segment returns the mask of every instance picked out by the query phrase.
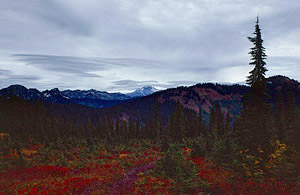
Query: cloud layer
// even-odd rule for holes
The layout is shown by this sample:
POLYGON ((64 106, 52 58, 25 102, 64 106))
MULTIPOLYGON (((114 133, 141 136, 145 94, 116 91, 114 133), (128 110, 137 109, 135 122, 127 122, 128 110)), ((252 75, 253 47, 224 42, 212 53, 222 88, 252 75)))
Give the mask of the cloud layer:
POLYGON ((248 51, 251 45, 246 36, 252 36, 256 16, 260 14, 262 31, 265 45, 269 57, 267 61, 268 75, 281 74, 300 80, 300 68, 299 64, 300 54, 300 23, 300 5, 297 0, 291 0, 287 2, 276 0, 255 0, 251 1, 233 0, 217 0, 213 1, 201 0, 157 0, 153 1, 139 0, 93 0, 89 1, 77 0, 56 0, 44 1, 40 0, 16 1, 3 0, 0 6, 0 20, 1 24, 0 39, 0 72, 1 88, 16 82, 41 89, 52 87, 69 88, 95 89, 112 91, 128 91, 145 84, 163 88, 181 85, 188 85, 200 82, 242 82, 250 71, 248 51))

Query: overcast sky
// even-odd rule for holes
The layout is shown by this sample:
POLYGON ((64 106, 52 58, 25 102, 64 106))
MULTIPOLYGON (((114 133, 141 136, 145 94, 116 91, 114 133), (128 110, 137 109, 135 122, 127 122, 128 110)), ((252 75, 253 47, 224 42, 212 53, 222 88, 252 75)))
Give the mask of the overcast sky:
POLYGON ((6 87, 12 84, 21 84, 29 88, 37 88, 41 90, 57 87, 61 89, 90 89, 126 92, 145 85, 150 85, 160 88, 165 88, 190 85, 202 82, 211 82, 234 83, 244 82, 245 78, 253 67, 249 65, 250 58, 248 51, 252 46, 247 37, 252 35, 257 14, 259 15, 264 43, 268 57, 267 61, 268 76, 281 74, 300 81, 300 4, 298 0, 149 0, 0 0, 0 88, 6 87))

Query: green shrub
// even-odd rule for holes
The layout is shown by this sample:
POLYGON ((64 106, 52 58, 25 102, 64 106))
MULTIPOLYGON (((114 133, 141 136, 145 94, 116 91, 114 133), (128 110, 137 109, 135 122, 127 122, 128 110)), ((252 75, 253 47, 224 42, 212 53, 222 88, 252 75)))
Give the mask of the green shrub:
POLYGON ((193 158, 197 158, 205 156, 205 149, 201 147, 201 145, 197 143, 194 143, 191 148, 192 149, 191 153, 191 157, 193 158))
POLYGON ((5 156, 9 154, 11 149, 14 147, 14 143, 15 141, 11 138, 9 134, 4 134, 4 132, 2 137, 1 135, 0 142, 0 152, 5 156))
POLYGON ((173 188, 172 188, 176 193, 180 192, 191 193, 197 187, 203 187, 201 188, 207 187, 205 183, 197 181, 197 174, 198 170, 194 163, 190 160, 185 159, 185 158, 183 154, 182 149, 179 145, 172 145, 169 149, 164 155, 158 162, 154 170, 154 173, 158 175, 167 177, 175 179, 175 184, 173 188))
POLYGON ((211 147, 208 154, 207 155, 216 165, 221 166, 226 166, 231 164, 232 162, 232 147, 231 143, 228 143, 226 139, 223 137, 216 137, 212 140, 210 140, 211 144, 210 143, 211 147))

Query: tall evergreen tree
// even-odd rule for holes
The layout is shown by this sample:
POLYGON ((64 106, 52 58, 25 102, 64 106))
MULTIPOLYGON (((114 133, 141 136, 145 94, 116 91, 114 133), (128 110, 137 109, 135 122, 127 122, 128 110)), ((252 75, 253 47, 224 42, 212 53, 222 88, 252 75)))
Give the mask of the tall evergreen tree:
POLYGON ((229 134, 231 130, 230 117, 230 111, 228 110, 226 115, 225 130, 226 135, 228 135, 229 134))
POLYGON ((197 136, 204 135, 206 136, 207 134, 206 125, 205 127, 205 122, 204 122, 202 117, 201 108, 199 108, 198 121, 198 126, 197 124, 198 129, 197 132, 197 136))
POLYGON ((224 118, 224 114, 222 112, 220 104, 217 103, 215 107, 215 114, 216 126, 217 132, 216 132, 218 136, 223 136, 224 134, 224 127, 225 129, 224 124, 225 126, 224 118))
POLYGON ((135 137, 136 134, 135 123, 132 117, 130 117, 128 127, 128 135, 130 139, 136 138, 135 137))
POLYGON ((252 85, 258 81, 265 81, 265 73, 267 70, 265 67, 266 64, 264 60, 265 60, 267 56, 265 53, 265 49, 263 46, 263 42, 259 25, 259 19, 257 16, 257 19, 255 27, 254 37, 248 37, 249 41, 253 43, 254 45, 249 53, 252 57, 251 58, 252 61, 248 64, 256 66, 252 69, 254 70, 250 71, 250 75, 247 78, 247 84, 252 85))
POLYGON ((198 131, 198 127, 199 129, 198 124, 199 126, 198 121, 199 123, 198 118, 198 117, 194 111, 192 110, 187 110, 185 113, 185 119, 184 123, 185 122, 184 126, 185 126, 187 133, 186 131, 186 136, 191 137, 195 137, 199 136, 198 131))
POLYGON ((165 137, 169 139, 170 139, 171 135, 170 131, 171 133, 171 122, 170 118, 167 118, 166 121, 165 129, 164 136, 165 137))
POLYGON ((167 127, 170 135, 172 139, 179 141, 182 141, 182 137, 183 139, 186 134, 185 123, 184 107, 179 103, 181 102, 177 102, 174 110, 171 115, 170 119, 169 124, 167 122, 167 127))
POLYGON ((258 18, 257 18, 254 35, 255 33, 256 37, 247 37, 254 45, 250 50, 251 60, 250 65, 255 65, 254 69, 250 72, 250 76, 247 77, 247 83, 251 85, 249 92, 245 96, 243 102, 243 108, 240 119, 239 124, 241 128, 239 134, 240 143, 254 152, 256 151, 258 147, 266 146, 271 136, 272 126, 272 120, 270 111, 269 98, 267 94, 266 82, 265 75, 266 70, 264 61, 266 58, 265 49, 262 44, 263 42, 261 35, 258 18))
POLYGON ((225 132, 226 145, 226 149, 228 153, 231 151, 231 144, 230 146, 231 139, 230 141, 232 134, 230 120, 230 111, 228 110, 227 112, 225 126, 225 130, 224 134, 225 132))
POLYGON ((139 114, 136 121, 135 130, 135 134, 136 132, 135 137, 137 138, 141 138, 141 131, 140 133, 141 129, 141 119, 139 114))
POLYGON ((161 122, 159 112, 159 102, 157 98, 155 99, 155 103, 152 116, 152 122, 153 132, 154 130, 153 134, 153 138, 157 141, 159 141, 161 133, 161 122))
POLYGON ((285 110, 283 96, 280 92, 277 96, 276 100, 275 111, 274 117, 275 121, 275 130, 277 134, 278 139, 282 142, 285 138, 286 137, 285 133, 286 127, 285 113, 286 113, 285 110))
MULTIPOLYGON (((116 120, 115 125, 115 135, 118 141, 120 141, 121 134, 120 127, 120 113, 118 110, 116 116, 115 122, 116 120)), ((109 130, 112 131, 112 130, 113 129, 109 130)))
POLYGON ((210 111, 209 120, 209 130, 210 132, 208 133, 213 134, 216 132, 216 120, 215 107, 212 107, 210 111))
POLYGON ((174 123, 175 127, 176 137, 178 141, 182 141, 182 140, 184 137, 186 133, 184 122, 184 109, 182 105, 181 106, 180 102, 177 102, 177 103, 175 111, 175 119, 174 123))
POLYGON ((295 96, 295 95, 292 91, 288 91, 286 97, 286 102, 285 119, 286 123, 285 130, 287 142, 292 145, 295 146, 300 144, 298 143, 300 138, 298 137, 299 135, 298 116, 296 103, 295 96))

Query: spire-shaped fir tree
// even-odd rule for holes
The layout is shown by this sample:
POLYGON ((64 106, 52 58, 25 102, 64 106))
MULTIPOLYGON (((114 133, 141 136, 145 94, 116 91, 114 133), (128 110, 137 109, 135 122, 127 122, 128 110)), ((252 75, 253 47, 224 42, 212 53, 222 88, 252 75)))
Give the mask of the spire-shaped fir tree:
POLYGON ((265 67, 266 64, 264 60, 266 59, 265 49, 262 44, 263 42, 259 25, 259 21, 257 17, 254 34, 257 36, 253 37, 247 37, 254 45, 250 50, 251 60, 250 64, 255 66, 247 78, 247 84, 251 85, 250 89, 244 98, 243 103, 243 109, 241 113, 240 121, 238 121, 240 128, 238 133, 239 135, 240 143, 251 150, 256 151, 258 147, 263 147, 267 145, 271 136, 272 128, 272 122, 270 110, 269 99, 267 93, 265 73, 267 70, 265 67))
POLYGON ((246 79, 247 84, 252 85, 258 81, 260 82, 264 82, 265 80, 265 73, 267 70, 265 67, 266 64, 264 60, 265 60, 267 56, 265 53, 265 49, 263 46, 263 42, 259 25, 259 17, 257 17, 257 19, 255 27, 254 37, 248 37, 249 41, 253 43, 254 45, 255 46, 251 48, 249 53, 251 56, 251 62, 248 64, 256 66, 252 69, 254 70, 250 71, 250 75, 247 77, 247 81, 246 79))

